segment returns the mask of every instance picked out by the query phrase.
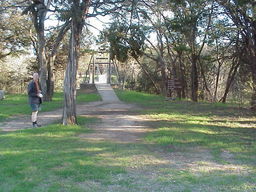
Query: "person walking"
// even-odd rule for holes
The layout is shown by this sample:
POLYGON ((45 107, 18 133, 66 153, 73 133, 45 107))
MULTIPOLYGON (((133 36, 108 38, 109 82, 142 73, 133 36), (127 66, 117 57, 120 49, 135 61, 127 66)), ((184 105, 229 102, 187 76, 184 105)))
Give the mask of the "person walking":
POLYGON ((38 125, 37 120, 38 113, 40 106, 41 105, 43 96, 40 89, 39 79, 39 75, 38 73, 34 73, 33 75, 33 79, 28 85, 28 92, 29 104, 32 110, 31 121, 32 121, 32 125, 35 129, 35 127, 40 127, 40 125, 38 125))

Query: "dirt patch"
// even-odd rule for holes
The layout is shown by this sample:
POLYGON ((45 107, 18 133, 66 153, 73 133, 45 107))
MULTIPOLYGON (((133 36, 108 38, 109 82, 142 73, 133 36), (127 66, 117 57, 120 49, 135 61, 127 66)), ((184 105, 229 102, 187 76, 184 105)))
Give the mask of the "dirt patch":
POLYGON ((143 117, 136 112, 139 108, 133 105, 120 102, 118 103, 105 103, 101 105, 95 106, 89 110, 83 110, 83 115, 81 116, 94 117, 100 119, 100 121, 94 124, 88 126, 95 131, 90 134, 84 134, 80 135, 81 138, 85 138, 89 140, 103 141, 107 141, 121 143, 133 143, 141 141, 142 135, 151 130, 145 125, 143 117))
MULTIPOLYGON (((32 128, 31 117, 30 115, 22 115, 20 116, 14 116, 7 121, 5 122, 1 122, 0 125, 0 130, 8 132, 11 131, 21 130, 24 129, 28 129, 32 128)), ((59 122, 57 121, 61 119, 62 112, 62 109, 59 109, 54 111, 48 112, 39 112, 38 119, 39 124, 43 126, 54 123, 59 122)))
MULTIPOLYGON (((97 123, 91 124, 90 123, 89 128, 93 129, 93 133, 80 135, 81 138, 86 138, 90 140, 107 141, 125 143, 132 143, 137 142, 141 140, 143 134, 150 130, 145 125, 143 117, 139 115, 136 111, 140 109, 136 106, 131 104, 127 104, 120 102, 111 103, 100 101, 98 102, 93 102, 81 105, 77 105, 77 114, 81 116, 94 117, 100 119, 97 123)), ((14 117, 6 122, 0 123, 0 129, 3 131, 13 131, 32 128, 31 120, 30 119, 30 114, 25 116, 18 116, 14 117)), ((62 114, 62 109, 49 112, 39 112, 38 119, 39 123, 43 126, 55 123, 61 120, 62 114)))

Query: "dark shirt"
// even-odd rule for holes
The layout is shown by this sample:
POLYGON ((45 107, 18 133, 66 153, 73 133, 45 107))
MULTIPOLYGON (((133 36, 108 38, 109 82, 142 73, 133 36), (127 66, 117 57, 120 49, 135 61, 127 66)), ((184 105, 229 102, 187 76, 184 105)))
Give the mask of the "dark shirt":
POLYGON ((38 96, 36 86, 34 81, 31 81, 28 86, 28 90, 29 104, 41 104, 42 102, 41 98, 39 97, 38 96))

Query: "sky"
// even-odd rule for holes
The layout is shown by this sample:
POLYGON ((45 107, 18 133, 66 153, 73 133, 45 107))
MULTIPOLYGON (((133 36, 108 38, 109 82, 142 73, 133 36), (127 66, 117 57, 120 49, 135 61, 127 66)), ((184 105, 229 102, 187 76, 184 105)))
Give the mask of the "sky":
MULTIPOLYGON (((106 26, 110 21, 111 23, 111 18, 108 14, 107 16, 100 16, 88 18, 86 19, 86 23, 88 23, 87 27, 92 33, 95 38, 96 39, 100 33, 106 26)), ((58 25, 58 21, 53 17, 49 17, 52 19, 47 20, 45 24, 45 27, 48 28, 53 27, 58 25)), ((154 44, 156 44, 157 40, 155 32, 150 35, 150 41, 154 44)), ((95 43, 91 45, 91 48, 95 50, 99 49, 98 48, 95 41, 95 43)))
POLYGON ((89 29, 96 35, 100 34, 100 31, 103 30, 105 25, 109 22, 110 22, 110 17, 108 16, 98 16, 97 18, 93 18, 95 17, 87 19, 86 22, 90 23, 89 24, 94 26, 95 27, 90 27, 89 25, 89 29), (96 28, 98 29, 95 29, 96 28))
MULTIPOLYGON (((94 37, 98 38, 97 37, 104 28, 109 21, 110 23, 110 16, 97 16, 97 18, 93 17, 86 19, 86 23, 90 24, 88 25, 87 25, 89 30, 91 31, 94 36, 94 37)), ((58 25, 58 21, 50 17, 52 19, 47 20, 45 24, 45 26, 46 28, 50 28, 58 25)), ((92 48, 98 49, 96 45, 92 45, 92 48)))

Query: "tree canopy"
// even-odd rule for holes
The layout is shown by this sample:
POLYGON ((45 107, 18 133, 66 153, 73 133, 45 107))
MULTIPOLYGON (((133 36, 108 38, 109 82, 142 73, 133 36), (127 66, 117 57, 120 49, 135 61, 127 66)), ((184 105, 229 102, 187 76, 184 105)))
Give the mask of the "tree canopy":
MULTIPOLYGON (((59 48, 65 45, 67 49, 66 56, 66 62, 62 65, 66 69, 64 85, 64 91, 66 95, 66 104, 73 106, 66 111, 72 111, 75 118, 75 104, 77 70, 79 63, 80 52, 82 39, 89 37, 88 28, 95 24, 87 22, 89 19, 107 15, 112 19, 106 23, 105 27, 97 41, 108 44, 112 60, 115 60, 119 73, 119 77, 123 76, 123 84, 134 89, 158 93, 171 97, 188 98, 194 101, 202 100, 226 102, 229 97, 235 97, 242 92, 247 101, 250 101, 252 110, 256 108, 256 19, 255 15, 256 9, 256 3, 252 0, 201 0, 197 1, 189 0, 161 0, 157 1, 151 0, 109 0, 105 1, 97 0, 32 0, 28 1, 17 0, 13 1, 1 1, 0 18, 0 61, 8 56, 20 54, 33 48, 37 61, 43 92, 50 101, 54 89, 55 75, 58 70, 57 64, 59 48), (170 90, 169 79, 174 82, 170 90), (55 23, 49 27, 50 20, 55 23), (125 70, 131 71, 126 73, 125 70)), ((75 119, 69 122, 75 123, 75 119)))

